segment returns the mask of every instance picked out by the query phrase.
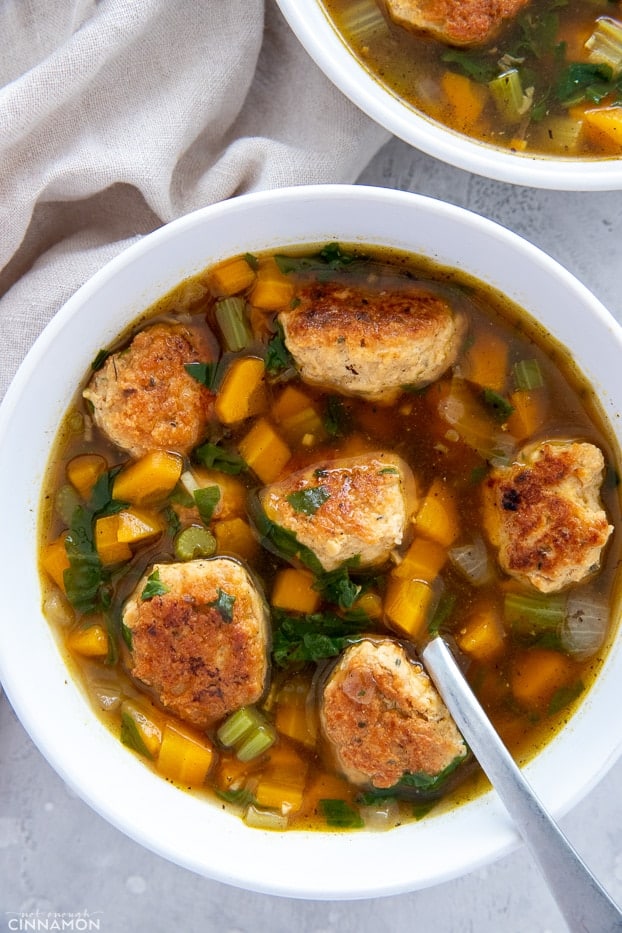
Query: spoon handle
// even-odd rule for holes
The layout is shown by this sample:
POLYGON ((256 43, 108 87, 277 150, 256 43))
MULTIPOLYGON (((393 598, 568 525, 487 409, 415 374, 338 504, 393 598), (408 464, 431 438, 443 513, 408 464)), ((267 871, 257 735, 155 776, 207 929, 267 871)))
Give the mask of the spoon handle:
POLYGON ((439 636, 429 642, 422 653, 423 662, 460 730, 509 813, 538 865, 570 930, 579 933, 620 933, 622 929, 622 913, 591 873, 537 797, 496 732, 468 685, 448 646, 439 636))

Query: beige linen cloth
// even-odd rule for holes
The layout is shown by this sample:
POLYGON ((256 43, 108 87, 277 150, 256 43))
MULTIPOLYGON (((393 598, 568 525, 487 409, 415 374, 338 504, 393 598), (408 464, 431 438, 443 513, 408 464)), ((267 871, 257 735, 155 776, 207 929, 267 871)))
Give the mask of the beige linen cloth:
POLYGON ((335 89, 306 54, 272 0, 0 0, 0 300, 0 399, 34 339, 66 299, 101 266, 139 237, 191 210, 249 191, 308 183, 352 182, 388 136, 335 89))

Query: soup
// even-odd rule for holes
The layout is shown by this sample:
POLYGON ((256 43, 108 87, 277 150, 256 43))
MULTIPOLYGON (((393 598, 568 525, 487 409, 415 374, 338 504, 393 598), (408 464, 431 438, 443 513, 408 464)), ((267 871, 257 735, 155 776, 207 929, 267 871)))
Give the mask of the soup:
POLYGON ((417 658, 417 649, 437 631, 453 643, 478 697, 516 758, 524 762, 561 728, 596 676, 613 633, 611 619, 617 593, 619 503, 616 456, 596 400, 563 349, 506 299, 464 275, 406 254, 329 244, 319 249, 235 257, 180 284, 97 358, 63 424, 48 471, 41 525, 41 560, 45 611, 98 713, 115 735, 167 780, 196 790, 239 813, 249 825, 273 829, 385 828, 468 798, 485 786, 478 769, 417 658))
POLYGON ((514 151, 577 158, 616 158, 622 153, 622 22, 619 3, 588 0, 533 0, 525 5, 517 3, 516 13, 487 39, 470 46, 457 45, 451 33, 441 42, 436 35, 404 27, 420 4, 388 0, 322 0, 325 10, 355 57, 385 87, 424 114, 458 132, 478 140, 514 151))

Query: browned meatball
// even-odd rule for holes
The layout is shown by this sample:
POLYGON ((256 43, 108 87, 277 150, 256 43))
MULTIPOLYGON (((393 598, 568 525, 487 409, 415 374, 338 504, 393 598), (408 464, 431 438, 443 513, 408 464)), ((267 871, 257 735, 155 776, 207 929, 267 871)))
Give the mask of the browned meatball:
POLYGON ((567 442, 545 442, 523 450, 515 462, 505 467, 495 467, 484 485, 484 521, 490 541, 497 547, 499 564, 507 574, 543 592, 554 592, 581 581, 598 567, 602 550, 613 530, 600 503, 600 489, 603 477, 604 463, 602 452, 591 443, 567 442))
POLYGON ((82 395, 92 403, 95 423, 114 443, 136 457, 154 449, 167 449, 185 454, 202 439, 211 414, 213 395, 186 371, 185 365, 195 362, 206 362, 212 359, 213 352, 207 341, 199 332, 183 325, 159 323, 146 328, 138 333, 127 348, 108 357, 101 369, 96 372, 82 395))
POLYGON ((393 787, 407 773, 423 773, 435 777, 457 759, 466 756, 466 746, 447 709, 420 664, 411 660, 402 646, 391 640, 374 641, 366 639, 346 649, 328 678, 322 693, 320 718, 323 734, 330 745, 339 770, 353 783, 381 788, 393 787))
POLYGON ((279 316, 287 348, 294 358, 302 379, 309 384, 323 386, 346 395, 386 402, 394 401, 405 387, 421 387, 437 379, 456 360, 466 325, 464 315, 455 312, 445 300, 429 291, 414 285, 402 291, 383 292, 336 282, 320 282, 304 287, 298 294, 299 303, 293 308, 281 312, 279 316))
POLYGON ((261 591, 241 564, 229 557, 183 563, 157 564, 141 580, 123 609, 123 624, 131 635, 130 674, 148 687, 163 706, 181 718, 200 728, 209 726, 242 706, 256 702, 264 692, 268 670, 269 637, 267 608, 261 591), (157 573, 163 592, 150 598, 143 597, 148 576, 157 573))
POLYGON ((388 558, 391 550, 402 542, 406 526, 416 507, 416 490, 413 475, 408 465, 396 455, 385 452, 376 452, 357 457, 316 463, 262 489, 259 494, 259 502, 268 519, 296 536, 298 542, 312 550, 326 572, 335 569, 345 561, 358 555, 361 568, 382 563, 388 558))
POLYGON ((446 0, 385 0, 388 13, 392 20, 398 25, 415 32, 425 33, 446 44, 458 46, 470 46, 482 44, 494 38, 506 21, 515 17, 530 0, 446 0))

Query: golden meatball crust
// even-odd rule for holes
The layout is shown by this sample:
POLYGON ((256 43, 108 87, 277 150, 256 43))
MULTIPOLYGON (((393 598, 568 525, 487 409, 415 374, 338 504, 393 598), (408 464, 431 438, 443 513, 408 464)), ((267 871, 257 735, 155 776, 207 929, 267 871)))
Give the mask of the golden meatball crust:
POLYGON ((466 746, 446 707, 420 664, 413 662, 400 644, 389 639, 380 641, 364 640, 346 649, 328 678, 322 691, 320 717, 323 735, 328 742, 340 771, 353 783, 381 788, 393 787, 406 773, 423 772, 431 776, 439 774, 457 758, 467 756, 466 746))
POLYGON ((82 395, 93 404, 95 423, 114 443, 136 457, 154 449, 166 449, 185 454, 202 439, 212 412, 213 395, 186 371, 185 366, 190 363, 210 361, 214 353, 208 343, 197 331, 183 325, 159 323, 148 327, 138 333, 127 348, 108 357, 100 370, 96 372, 82 395))
POLYGON ((294 359, 303 381, 309 384, 323 386, 343 394, 388 403, 394 401, 405 387, 421 387, 435 380, 456 361, 466 326, 464 315, 454 311, 444 299, 429 291, 414 285, 402 291, 383 292, 336 282, 318 282, 304 287, 297 295, 299 302, 295 307, 281 312, 279 318, 287 347, 294 359))
POLYGON ((298 542, 312 550, 325 571, 334 570, 347 560, 358 556, 360 567, 378 565, 388 559, 391 550, 402 542, 406 526, 416 507, 416 491, 414 478, 408 465, 396 455, 385 452, 376 452, 358 457, 316 463, 262 489, 259 494, 259 502, 267 518, 295 535, 298 542))
POLYGON ((546 442, 523 450, 515 462, 506 467, 497 467, 492 470, 484 486, 484 523, 491 542, 498 550, 498 558, 501 568, 511 576, 544 592, 556 592, 581 581, 598 567, 602 550, 613 530, 600 503, 600 489, 603 477, 604 461, 601 451, 590 442, 546 442))
POLYGON ((513 18, 528 4, 529 0, 454 0, 385 0, 387 10, 390 17, 396 24, 411 31, 429 35, 441 42, 456 46, 470 46, 482 44, 492 39, 509 19, 513 18))
POLYGON ((161 705, 182 719, 204 729, 242 706, 256 702, 264 692, 268 670, 269 637, 267 608, 262 594, 242 564, 230 558, 214 558, 183 563, 157 564, 141 580, 123 609, 123 624, 131 635, 130 672, 135 679, 150 688, 161 705), (142 597, 148 574, 158 573, 163 592, 150 598, 142 597))

